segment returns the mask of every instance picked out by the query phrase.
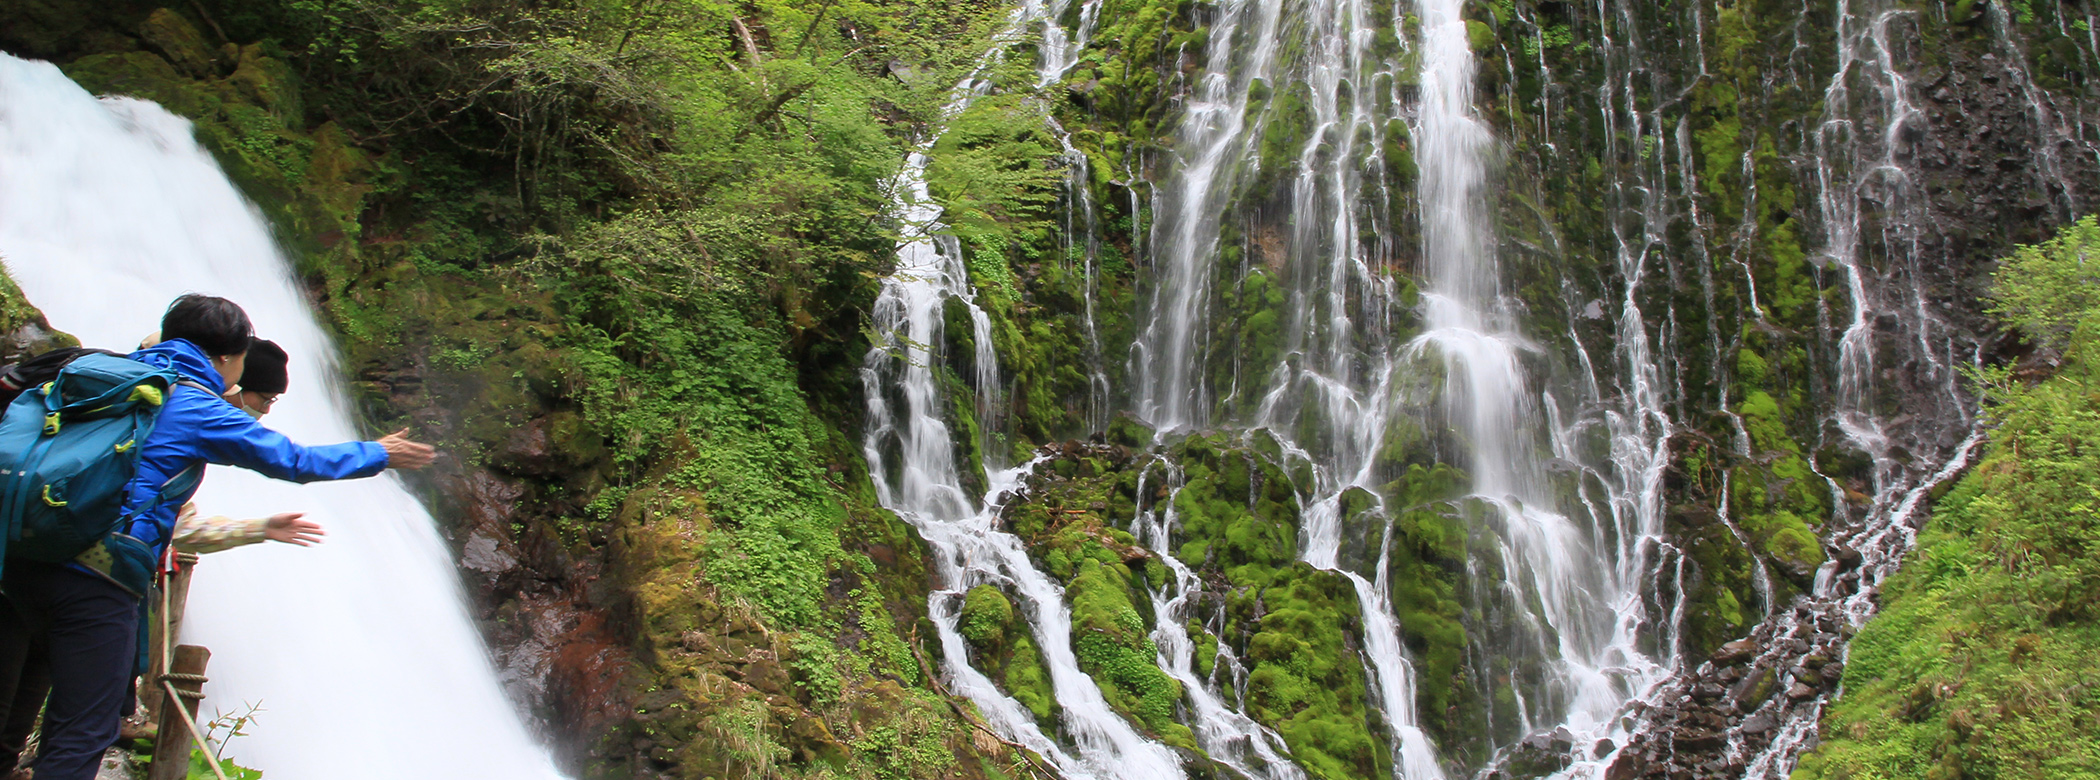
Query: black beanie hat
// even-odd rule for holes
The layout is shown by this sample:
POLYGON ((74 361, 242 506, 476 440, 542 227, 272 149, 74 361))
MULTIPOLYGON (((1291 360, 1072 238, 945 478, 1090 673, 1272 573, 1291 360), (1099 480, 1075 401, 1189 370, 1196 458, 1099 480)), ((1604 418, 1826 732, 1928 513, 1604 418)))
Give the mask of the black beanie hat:
POLYGON ((266 394, 282 394, 288 386, 288 354, 272 341, 257 339, 251 344, 246 357, 246 366, 238 384, 243 390, 266 394))

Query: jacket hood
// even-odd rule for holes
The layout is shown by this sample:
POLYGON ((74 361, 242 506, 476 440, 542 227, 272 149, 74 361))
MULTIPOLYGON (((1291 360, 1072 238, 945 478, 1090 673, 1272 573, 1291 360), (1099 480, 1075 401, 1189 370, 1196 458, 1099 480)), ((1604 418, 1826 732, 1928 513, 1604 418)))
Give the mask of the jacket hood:
POLYGON ((209 388, 214 395, 223 394, 227 385, 202 349, 185 339, 173 339, 133 353, 129 357, 145 364, 175 371, 183 378, 209 388))

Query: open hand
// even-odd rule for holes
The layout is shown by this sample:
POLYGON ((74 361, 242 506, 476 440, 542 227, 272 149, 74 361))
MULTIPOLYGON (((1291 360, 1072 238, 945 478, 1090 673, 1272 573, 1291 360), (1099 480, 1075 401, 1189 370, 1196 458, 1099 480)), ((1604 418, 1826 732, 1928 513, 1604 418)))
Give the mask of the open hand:
POLYGON ((436 456, 436 449, 430 445, 413 441, 407 438, 408 429, 404 428, 377 441, 387 451, 389 468, 409 470, 421 469, 431 464, 436 456))
POLYGON ((325 532, 320 524, 303 519, 303 513, 292 512, 273 515, 266 522, 266 537, 270 540, 302 546, 309 546, 321 542, 325 532))

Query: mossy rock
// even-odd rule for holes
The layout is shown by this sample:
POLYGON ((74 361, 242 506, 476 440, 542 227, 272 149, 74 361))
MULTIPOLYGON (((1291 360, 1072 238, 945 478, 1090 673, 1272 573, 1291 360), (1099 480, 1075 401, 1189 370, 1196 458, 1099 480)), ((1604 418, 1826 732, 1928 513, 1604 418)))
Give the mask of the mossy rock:
POLYGON ((998 587, 986 583, 967 591, 963 607, 958 618, 958 630, 976 651, 990 654, 999 653, 1007 636, 1014 626, 1014 609, 1012 603, 998 587))

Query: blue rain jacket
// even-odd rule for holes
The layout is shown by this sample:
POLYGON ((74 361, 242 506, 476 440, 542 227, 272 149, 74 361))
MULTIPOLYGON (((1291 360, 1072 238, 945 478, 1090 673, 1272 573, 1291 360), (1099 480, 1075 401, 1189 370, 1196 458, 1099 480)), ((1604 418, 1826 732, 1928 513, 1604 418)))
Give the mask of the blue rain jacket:
MULTIPOLYGON (((126 487, 125 513, 150 503, 171 478, 193 465, 201 469, 207 464, 238 466, 277 479, 300 483, 365 477, 382 472, 389 461, 385 450, 376 442, 355 442, 313 447, 303 446, 266 427, 219 397, 226 387, 201 347, 177 338, 131 354, 132 359, 174 371, 185 380, 210 388, 210 392, 186 385, 176 386, 141 450, 136 476, 126 487)), ((180 508, 196 490, 172 496, 136 519, 126 533, 148 544, 158 558, 171 535, 180 508)))

